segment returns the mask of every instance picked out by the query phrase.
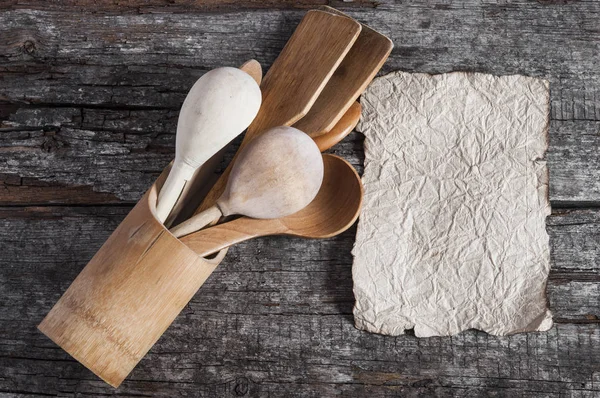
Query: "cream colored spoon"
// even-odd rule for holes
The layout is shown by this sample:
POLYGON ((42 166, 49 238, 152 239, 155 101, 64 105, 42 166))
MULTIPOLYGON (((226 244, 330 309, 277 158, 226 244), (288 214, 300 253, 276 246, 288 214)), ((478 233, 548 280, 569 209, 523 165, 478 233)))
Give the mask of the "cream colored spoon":
POLYGON ((257 82, 247 73, 237 68, 224 67, 212 70, 203 75, 194 85, 188 94, 182 106, 179 116, 177 129, 176 156, 169 175, 158 196, 156 212, 157 217, 162 223, 166 220, 186 184, 193 176, 196 170, 217 152, 249 126, 257 114, 261 104, 262 96, 257 82))
MULTIPOLYGON (((214 171, 223 158, 223 155, 229 145, 226 145, 201 166, 196 171, 190 180, 185 184, 184 188, 172 209, 170 214, 164 223, 168 229, 178 221, 180 222, 192 216, 194 211, 199 205, 201 200, 208 191, 215 180, 211 182, 214 171), (195 201, 194 197, 201 197, 195 201)), ((239 69, 249 74, 256 82, 260 86, 263 74, 261 64, 252 58, 239 67, 239 69)), ((329 136, 323 136, 326 141, 329 136)))
POLYGON ((348 229, 357 220, 362 203, 363 190, 360 178, 352 166, 342 158, 329 154, 323 154, 323 159, 325 170, 322 186, 314 200, 306 207, 295 213, 282 218, 274 219, 256 219, 243 217, 199 231, 181 238, 182 242, 199 254, 204 257, 240 242, 258 237, 272 235, 289 235, 307 238, 328 238, 339 234, 348 229))
POLYGON ((308 135, 292 127, 281 126, 273 128, 254 139, 241 151, 233 167, 224 192, 213 206, 170 230, 177 237, 183 236, 200 229, 222 216, 241 214, 249 217, 263 219, 280 218, 299 211, 311 202, 317 194, 323 179, 323 161, 318 147, 308 135))

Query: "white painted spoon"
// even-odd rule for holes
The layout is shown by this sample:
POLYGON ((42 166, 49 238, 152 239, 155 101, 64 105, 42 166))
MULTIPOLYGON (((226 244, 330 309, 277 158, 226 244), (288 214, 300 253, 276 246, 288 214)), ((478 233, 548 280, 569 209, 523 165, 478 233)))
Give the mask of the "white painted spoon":
POLYGON ((171 232, 178 237, 197 231, 222 216, 241 214, 251 218, 266 219, 280 218, 297 212, 307 206, 316 196, 322 183, 324 171, 323 160, 318 147, 308 135, 292 127, 280 126, 271 129, 248 143, 239 154, 230 174, 225 190, 214 205, 172 229, 171 232))
POLYGON ((196 169, 248 127, 258 112, 262 98, 259 86, 249 74, 236 68, 222 67, 207 72, 196 82, 188 94, 181 109, 178 120, 176 144, 176 156, 170 173, 158 196, 156 215, 161 222, 165 221, 182 191, 186 182, 191 179, 196 169))

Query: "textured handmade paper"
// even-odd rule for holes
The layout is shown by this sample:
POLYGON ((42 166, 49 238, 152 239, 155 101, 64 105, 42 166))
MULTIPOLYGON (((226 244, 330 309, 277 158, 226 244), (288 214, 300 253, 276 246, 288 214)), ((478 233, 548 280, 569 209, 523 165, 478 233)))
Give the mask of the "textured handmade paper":
POLYGON ((356 302, 354 313, 356 326, 367 331, 397 336, 412 328, 418 337, 452 335, 472 327, 496 335, 548 330, 553 323, 544 292, 550 266, 549 239, 545 229, 545 219, 550 213, 547 166, 543 158, 547 149, 549 110, 549 89, 547 81, 521 76, 497 77, 483 74, 457 73, 434 75, 396 72, 375 80, 362 97, 363 115, 358 128, 365 136, 364 206, 360 217, 354 250, 353 279, 356 302))

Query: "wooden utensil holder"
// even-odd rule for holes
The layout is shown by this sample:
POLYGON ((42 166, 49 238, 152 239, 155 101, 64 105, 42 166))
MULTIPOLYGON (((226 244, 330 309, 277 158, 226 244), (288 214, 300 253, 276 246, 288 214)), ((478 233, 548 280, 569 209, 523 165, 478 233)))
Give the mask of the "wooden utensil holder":
POLYGON ((115 387, 119 385, 160 337, 224 257, 225 251, 212 260, 203 258, 172 235, 155 217, 157 194, 167 174, 166 170, 118 227, 73 282, 38 327, 44 334, 106 382, 115 387))

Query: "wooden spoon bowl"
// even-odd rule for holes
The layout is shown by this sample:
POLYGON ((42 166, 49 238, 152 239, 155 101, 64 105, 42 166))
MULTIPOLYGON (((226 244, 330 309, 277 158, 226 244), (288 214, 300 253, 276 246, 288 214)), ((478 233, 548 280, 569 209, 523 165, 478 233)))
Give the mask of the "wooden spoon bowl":
POLYGON ((324 176, 322 186, 314 200, 305 208, 294 214, 278 219, 256 219, 243 217, 199 231, 181 238, 182 242, 202 256, 207 256, 229 246, 243 241, 262 236, 275 235, 289 235, 307 238, 328 238, 341 233, 350 227, 358 217, 362 203, 363 189, 360 178, 352 166, 342 158, 329 154, 323 154, 324 176))
POLYGON ((357 219, 362 204, 363 190, 360 178, 355 170, 348 162, 341 158, 333 155, 328 154, 323 156, 325 171, 323 183, 315 199, 306 207, 298 212, 280 219, 281 223, 285 225, 290 234, 310 238, 326 238, 334 236, 349 228, 357 219))

